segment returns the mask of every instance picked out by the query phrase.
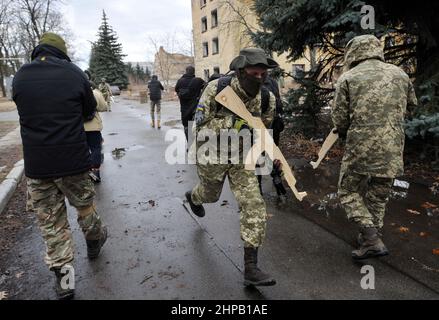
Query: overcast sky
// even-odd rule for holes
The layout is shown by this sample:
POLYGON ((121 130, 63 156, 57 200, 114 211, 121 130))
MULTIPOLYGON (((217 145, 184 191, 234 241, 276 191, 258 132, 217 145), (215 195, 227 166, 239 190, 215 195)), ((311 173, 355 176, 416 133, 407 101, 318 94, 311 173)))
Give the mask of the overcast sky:
POLYGON ((103 8, 109 19, 110 24, 116 32, 123 47, 124 52, 127 56, 125 61, 152 61, 154 51, 148 40, 149 36, 157 37, 168 33, 188 37, 192 28, 191 15, 191 0, 68 0, 66 2, 65 13, 69 24, 75 36, 75 45, 76 55, 81 61, 77 63, 82 67, 87 67, 90 50, 90 41, 96 41, 98 29, 101 23, 102 13, 103 8))

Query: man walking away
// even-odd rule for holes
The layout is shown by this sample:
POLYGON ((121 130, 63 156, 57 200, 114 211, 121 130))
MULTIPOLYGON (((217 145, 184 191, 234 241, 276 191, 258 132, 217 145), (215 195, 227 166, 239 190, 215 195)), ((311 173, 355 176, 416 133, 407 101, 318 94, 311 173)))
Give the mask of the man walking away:
POLYGON ((148 84, 148 86, 151 104, 151 127, 155 129, 155 112, 157 112, 157 128, 161 130, 161 106, 162 92, 164 89, 163 85, 161 83, 156 75, 152 75, 152 79, 148 84))
POLYGON ((175 90, 179 98, 181 107, 180 109, 181 113, 181 117, 187 140, 188 138, 188 123, 190 120, 188 116, 190 113, 191 105, 193 98, 190 93, 189 89, 191 82, 195 77, 195 69, 192 65, 186 68, 186 73, 179 80, 176 85, 175 90))
POLYGON ((398 67, 384 62, 383 48, 379 39, 372 35, 364 35, 353 38, 348 44, 345 53, 345 67, 348 71, 341 76, 337 83, 332 115, 333 121, 341 137, 346 140, 345 153, 342 164, 339 185, 339 198, 349 218, 359 227, 359 249, 352 252, 352 257, 358 260, 388 255, 388 251, 382 240, 380 231, 384 224, 385 211, 394 179, 404 173, 403 156, 405 139, 404 116, 408 105, 416 105, 417 101, 412 84, 407 74, 398 67))
POLYGON ((107 229, 103 225, 94 205, 95 192, 93 184, 88 174, 90 167, 90 156, 84 126, 84 119, 92 119, 96 109, 96 102, 85 74, 73 64, 67 54, 67 50, 64 40, 56 34, 46 33, 42 37, 39 44, 32 53, 32 62, 23 66, 16 75, 13 85, 14 100, 19 112, 28 190, 28 208, 37 214, 39 224, 47 249, 45 261, 56 276, 56 291, 59 299, 71 299, 74 295, 74 290, 63 286, 63 272, 69 269, 74 259, 74 251, 72 235, 69 227, 65 198, 78 210, 78 220, 86 239, 89 260, 97 258, 107 238, 107 229))

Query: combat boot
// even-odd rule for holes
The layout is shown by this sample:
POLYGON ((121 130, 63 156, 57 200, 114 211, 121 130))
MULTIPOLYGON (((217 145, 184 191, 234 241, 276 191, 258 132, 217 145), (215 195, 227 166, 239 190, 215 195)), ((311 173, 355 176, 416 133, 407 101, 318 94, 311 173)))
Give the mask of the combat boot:
POLYGON ((74 289, 71 289, 67 288, 67 289, 63 288, 63 279, 66 275, 61 272, 62 268, 54 268, 53 271, 55 274, 56 279, 55 280, 55 291, 57 295, 57 299, 60 300, 72 300, 74 297, 75 293, 74 289))
POLYGON ((263 272, 257 267, 258 259, 258 248, 244 248, 244 261, 245 265, 244 284, 246 286, 272 286, 276 285, 276 282, 270 275, 263 272))
POLYGON ((380 238, 378 234, 378 230, 373 227, 367 228, 361 228, 360 235, 358 239, 361 244, 359 249, 352 252, 352 258, 356 260, 362 260, 370 258, 378 257, 387 256, 389 253, 386 247, 380 238))
POLYGON ((99 255, 101 250, 107 239, 108 234, 107 227, 103 225, 101 233, 101 236, 99 240, 88 240, 86 241, 87 245, 87 251, 88 257, 91 261, 92 260, 96 259, 99 255))
POLYGON ((186 198, 188 202, 190 205, 192 212, 197 216, 201 218, 205 216, 205 210, 203 206, 201 205, 195 205, 192 200, 191 191, 190 191, 186 193, 186 198))
POLYGON ((161 122, 159 119, 157 122, 157 127, 159 131, 161 128, 161 122))
MULTIPOLYGON (((357 237, 357 242, 360 247, 362 246, 365 240, 363 235, 360 231, 357 237)), ((379 238, 382 238, 383 235, 381 229, 378 229, 377 227, 377 234, 379 238)))
POLYGON ((151 126, 154 130, 155 128, 155 121, 153 120, 152 119, 151 126))

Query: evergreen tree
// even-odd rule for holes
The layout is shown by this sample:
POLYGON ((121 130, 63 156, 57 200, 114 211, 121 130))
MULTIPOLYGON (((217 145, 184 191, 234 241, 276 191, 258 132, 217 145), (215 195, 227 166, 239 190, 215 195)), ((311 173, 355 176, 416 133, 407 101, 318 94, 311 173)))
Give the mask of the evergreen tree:
POLYGON ((98 36, 98 40, 94 43, 93 43, 90 60, 90 65, 89 69, 93 76, 95 81, 98 82, 105 77, 107 82, 112 85, 116 85, 123 89, 127 88, 128 80, 126 67, 122 60, 125 55, 122 53, 122 45, 118 41, 116 33, 109 24, 105 11, 103 11, 102 23, 99 29, 98 36))
POLYGON ((303 57, 307 52, 319 51, 319 61, 314 62, 312 70, 302 78, 295 80, 302 86, 290 94, 291 109, 307 117, 291 117, 291 121, 302 120, 307 123, 306 130, 310 127, 316 128, 316 117, 331 98, 330 90, 334 82, 333 77, 342 62, 346 43, 355 36, 366 33, 372 33, 386 41, 385 50, 386 60, 403 68, 411 76, 416 78, 417 92, 420 97, 420 107, 411 114, 416 117, 423 115, 433 115, 439 112, 439 35, 439 21, 436 16, 439 9, 439 2, 397 3, 390 0, 368 0, 367 4, 375 7, 376 25, 375 30, 362 30, 361 25, 362 16, 361 9, 366 2, 359 0, 255 0, 254 9, 259 18, 260 31, 253 34, 253 38, 258 45, 270 52, 286 53, 293 60, 303 57))

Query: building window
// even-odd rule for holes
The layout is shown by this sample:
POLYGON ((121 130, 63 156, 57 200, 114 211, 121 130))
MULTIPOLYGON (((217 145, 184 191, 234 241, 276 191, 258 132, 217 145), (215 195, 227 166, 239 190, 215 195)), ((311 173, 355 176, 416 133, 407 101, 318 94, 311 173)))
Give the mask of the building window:
POLYGON ((219 74, 220 74, 220 68, 218 67, 214 67, 214 73, 219 74))
POLYGON ((209 54, 209 49, 208 44, 209 43, 205 42, 203 44, 203 57, 207 57, 209 54))
POLYGON ((200 0, 200 7, 202 8, 206 6, 207 0, 200 0))
POLYGON ((293 77, 298 78, 303 78, 304 76, 305 69, 305 65, 303 64, 293 64, 292 71, 292 73, 293 77))
POLYGON ((212 42, 212 54, 218 54, 219 52, 219 42, 218 38, 214 38, 212 42))
POLYGON ((204 72, 204 77, 206 82, 209 80, 210 76, 210 71, 209 69, 205 69, 204 72))
POLYGON ((201 20, 201 28, 203 33, 207 31, 208 30, 208 26, 207 17, 203 17, 201 20))
POLYGON ((217 10, 215 10, 211 12, 211 20, 212 28, 214 28, 218 26, 218 14, 217 10))

